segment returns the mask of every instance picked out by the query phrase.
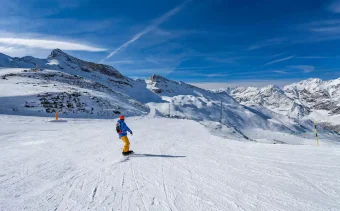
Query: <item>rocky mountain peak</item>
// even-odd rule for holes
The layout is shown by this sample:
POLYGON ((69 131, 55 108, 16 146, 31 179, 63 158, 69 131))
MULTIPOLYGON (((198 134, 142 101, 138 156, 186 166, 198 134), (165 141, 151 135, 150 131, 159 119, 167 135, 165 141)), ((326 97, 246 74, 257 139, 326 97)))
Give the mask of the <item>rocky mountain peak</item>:
POLYGON ((266 89, 271 89, 276 90, 280 90, 280 88, 276 85, 272 84, 274 85, 268 85, 263 88, 266 89))
POLYGON ((153 82, 169 81, 169 80, 162 76, 155 74, 153 74, 148 80, 152 81, 153 82))
POLYGON ((269 85, 261 89, 261 92, 264 93, 277 93, 284 94, 283 90, 277 86, 275 85, 269 85))
POLYGON ((53 59, 58 60, 59 65, 62 69, 65 68, 80 69, 81 71, 88 72, 98 72, 105 75, 119 79, 126 79, 120 72, 111 66, 102 64, 98 64, 93 62, 89 62, 79 59, 68 54, 59 49, 54 49, 48 57, 48 59, 52 60, 53 59))
POLYGON ((55 49, 53 50, 52 50, 51 54, 47 57, 50 58, 56 58, 62 56, 67 57, 71 55, 69 55, 61 50, 62 49, 55 49))
POLYGON ((323 81, 321 79, 317 78, 310 78, 306 80, 306 82, 313 83, 320 83, 323 81))

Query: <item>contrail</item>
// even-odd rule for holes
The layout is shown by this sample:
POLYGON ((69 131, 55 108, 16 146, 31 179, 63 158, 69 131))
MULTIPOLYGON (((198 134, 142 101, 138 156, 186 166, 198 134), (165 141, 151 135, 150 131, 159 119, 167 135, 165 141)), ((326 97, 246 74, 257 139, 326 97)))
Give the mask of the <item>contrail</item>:
POLYGON ((141 37, 147 33, 153 30, 159 26, 161 24, 167 20, 172 16, 179 12, 185 5, 192 1, 193 0, 187 0, 185 1, 168 12, 162 16, 156 19, 152 24, 147 27, 142 31, 133 36, 133 38, 116 49, 112 52, 106 57, 100 61, 100 63, 104 62, 107 59, 111 57, 116 54, 116 53, 122 49, 127 47, 131 44, 136 41, 141 37))
POLYGON ((290 56, 288 57, 284 57, 286 58, 279 59, 266 63, 265 66, 266 66, 276 63, 288 60, 293 58, 296 56, 290 56))

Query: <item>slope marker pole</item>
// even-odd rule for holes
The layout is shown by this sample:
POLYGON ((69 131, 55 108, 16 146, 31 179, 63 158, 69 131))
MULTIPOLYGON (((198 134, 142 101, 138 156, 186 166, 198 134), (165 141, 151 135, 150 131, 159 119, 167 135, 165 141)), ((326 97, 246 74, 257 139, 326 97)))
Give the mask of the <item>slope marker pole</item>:
POLYGON ((221 107, 220 120, 221 125, 222 124, 223 114, 223 110, 222 99, 221 101, 221 107))
POLYGON ((317 134, 316 120, 314 120, 314 124, 316 139, 316 145, 319 146, 318 133, 317 134))

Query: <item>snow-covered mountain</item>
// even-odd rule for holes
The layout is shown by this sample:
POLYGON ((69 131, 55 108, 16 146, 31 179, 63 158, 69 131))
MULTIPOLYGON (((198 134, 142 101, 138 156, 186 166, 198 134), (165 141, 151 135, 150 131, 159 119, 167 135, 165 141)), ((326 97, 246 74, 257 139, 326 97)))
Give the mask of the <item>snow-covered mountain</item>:
POLYGON ((297 103, 286 95, 283 90, 278 87, 274 85, 270 85, 262 88, 252 87, 239 87, 231 90, 230 93, 237 101, 244 105, 251 106, 262 106, 276 113, 280 114, 294 118, 301 118, 309 113, 309 109, 297 103))
POLYGON ((309 108, 312 112, 304 118, 314 119, 321 123, 324 127, 334 131, 340 132, 340 78, 333 80, 325 81, 315 78, 309 79, 288 85, 283 88, 287 96, 291 97, 296 102, 309 108))
MULTIPOLYGON (((277 99, 274 98, 279 98, 281 104, 286 102, 291 108, 290 113, 293 117, 287 116, 288 111, 279 113, 273 111, 263 106, 251 105, 243 105, 238 102, 225 91, 210 91, 189 85, 183 82, 178 82, 169 80, 161 76, 154 75, 145 81, 148 88, 162 97, 165 102, 155 103, 148 103, 148 106, 155 109, 161 113, 168 116, 191 119, 200 121, 207 126, 205 122, 221 122, 224 125, 215 127, 221 130, 229 130, 222 127, 227 125, 232 132, 249 131, 249 129, 258 128, 265 130, 279 131, 298 134, 304 133, 313 128, 313 122, 309 120, 302 120, 293 116, 294 112, 298 113, 309 112, 301 106, 294 104, 294 101, 281 95, 270 98, 276 87, 271 87, 271 92, 267 89, 263 89, 263 98, 268 102, 264 105, 276 104, 277 99)), ((246 132, 242 132, 242 135, 248 136, 246 132)), ((212 131, 216 131, 213 127, 212 131)))
POLYGON ((147 80, 134 80, 121 74, 118 70, 110 66, 81 60, 70 55, 56 48, 46 59, 39 59, 32 57, 14 58, 0 54, 0 102, 0 113, 7 114, 50 116, 58 110, 61 116, 74 117, 108 118, 117 117, 122 114, 127 115, 142 115, 151 114, 157 116, 169 116, 175 118, 183 118, 192 119, 200 122, 216 134, 232 134, 240 140, 251 140, 255 133, 249 131, 255 129, 278 131, 293 134, 299 134, 313 131, 313 124, 311 120, 301 118, 309 113, 308 108, 298 103, 293 99, 287 96, 277 86, 270 86, 262 89, 250 88, 229 89, 231 96, 226 91, 216 92, 203 89, 181 82, 173 81, 157 75, 153 75, 147 80))
POLYGON ((334 80, 327 81, 323 81, 320 79, 310 79, 302 81, 288 85, 283 88, 286 94, 300 104, 310 108, 314 110, 324 110, 329 111, 329 114, 340 114, 340 78, 334 80))
MULTIPOLYGON (((3 104, 2 109, 16 113, 24 112, 26 114, 34 115, 35 112, 39 112, 39 115, 50 115, 45 112, 51 113, 57 110, 68 116, 88 116, 103 117, 116 116, 122 113, 126 115, 140 115, 148 113, 150 109, 144 104, 150 102, 157 102, 161 101, 160 97, 156 95, 147 88, 144 80, 134 80, 124 76, 117 70, 111 66, 93 63, 84 61, 67 54, 59 49, 54 49, 47 59, 39 59, 27 56, 22 58, 13 58, 3 54, 0 55, 0 67, 5 67, 0 72, 1 77, 4 81, 2 90, 7 94, 9 85, 13 83, 18 94, 25 93, 42 96, 46 95, 50 95, 54 98, 59 98, 60 93, 68 93, 65 95, 80 95, 79 103, 89 108, 71 106, 68 101, 63 102, 54 100, 52 103, 56 103, 61 106, 51 109, 45 109, 45 104, 29 105, 27 100, 21 99, 20 103, 12 98, 13 105, 3 104), (35 91, 38 86, 45 87, 41 90, 35 91), (54 89, 46 89, 50 84, 54 89), (26 85, 16 86, 20 83, 24 83, 26 85), (52 93, 44 93, 48 90, 52 93), (40 109, 31 109, 33 108, 42 108, 40 109), (32 81, 29 83, 25 82, 32 81)), ((35 96, 32 102, 42 101, 40 97, 35 96)), ((1 93, 0 96, 7 95, 1 93)))
POLYGON ((27 56, 20 58, 16 57, 12 58, 4 54, 0 54, 0 67, 25 68, 37 68, 46 69, 61 70, 64 72, 73 73, 71 74, 78 73, 81 71, 91 73, 98 73, 112 77, 122 80, 128 80, 122 75, 121 75, 119 71, 112 67, 107 65, 92 63, 94 62, 88 62, 74 57, 64 52, 59 49, 55 49, 50 54, 47 59, 40 59, 29 56, 27 56))
MULTIPOLYGON (((139 96, 143 96, 143 92, 151 93, 144 85, 140 86, 141 82, 125 77, 113 67, 106 65, 92 63, 81 60, 67 54, 59 49, 54 49, 47 59, 39 59, 32 57, 14 58, 4 55, 0 55, 0 66, 7 68, 0 71, 2 89, 0 89, 0 95, 6 103, 2 103, 1 108, 3 113, 12 113, 33 115, 48 115, 56 111, 60 111, 62 115, 73 116, 84 116, 103 117, 116 116, 122 113, 129 115, 140 115, 148 113, 149 109, 143 102, 138 101, 135 96, 132 97, 128 94, 132 88, 139 91, 139 96)), ((157 95, 153 98, 157 99, 157 95)))
POLYGON ((128 81, 128 79, 123 76, 119 71, 112 67, 107 65, 99 64, 98 64, 91 62, 84 61, 69 55, 59 49, 54 49, 48 57, 49 65, 53 65, 58 67, 58 68, 63 70, 64 69, 69 71, 72 70, 79 71, 79 69, 84 72, 93 73, 98 73, 123 81, 128 81))
POLYGON ((57 111, 65 116, 74 117, 85 117, 89 116, 103 118, 118 115, 122 113, 129 115, 139 115, 146 114, 149 110, 147 106, 131 97, 123 93, 118 92, 111 88, 104 85, 82 77, 52 70, 35 70, 23 68, 0 69, 0 102, 0 113, 27 115, 49 116, 57 111))
MULTIPOLYGON (((266 113, 266 110, 275 115, 279 114, 284 115, 279 118, 284 118, 287 116, 297 119, 310 120, 316 120, 331 130, 339 132, 340 124, 340 77, 339 79, 327 81, 323 81, 320 79, 309 79, 288 85, 282 89, 274 85, 270 85, 262 88, 252 87, 244 87, 228 88, 226 91, 240 103, 248 106, 262 113, 266 113)), ((224 91, 218 90, 214 92, 222 92, 224 91)), ((273 115, 268 115, 273 117, 273 115)))

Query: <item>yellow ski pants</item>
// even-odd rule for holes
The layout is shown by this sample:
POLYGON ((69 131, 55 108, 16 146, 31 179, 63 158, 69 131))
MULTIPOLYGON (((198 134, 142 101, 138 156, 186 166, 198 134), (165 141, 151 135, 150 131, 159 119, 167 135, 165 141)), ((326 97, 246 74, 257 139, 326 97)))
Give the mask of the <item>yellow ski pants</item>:
POLYGON ((128 152, 129 150, 130 143, 128 137, 127 136, 123 136, 122 138, 121 136, 121 139, 124 143, 123 152, 128 152))

